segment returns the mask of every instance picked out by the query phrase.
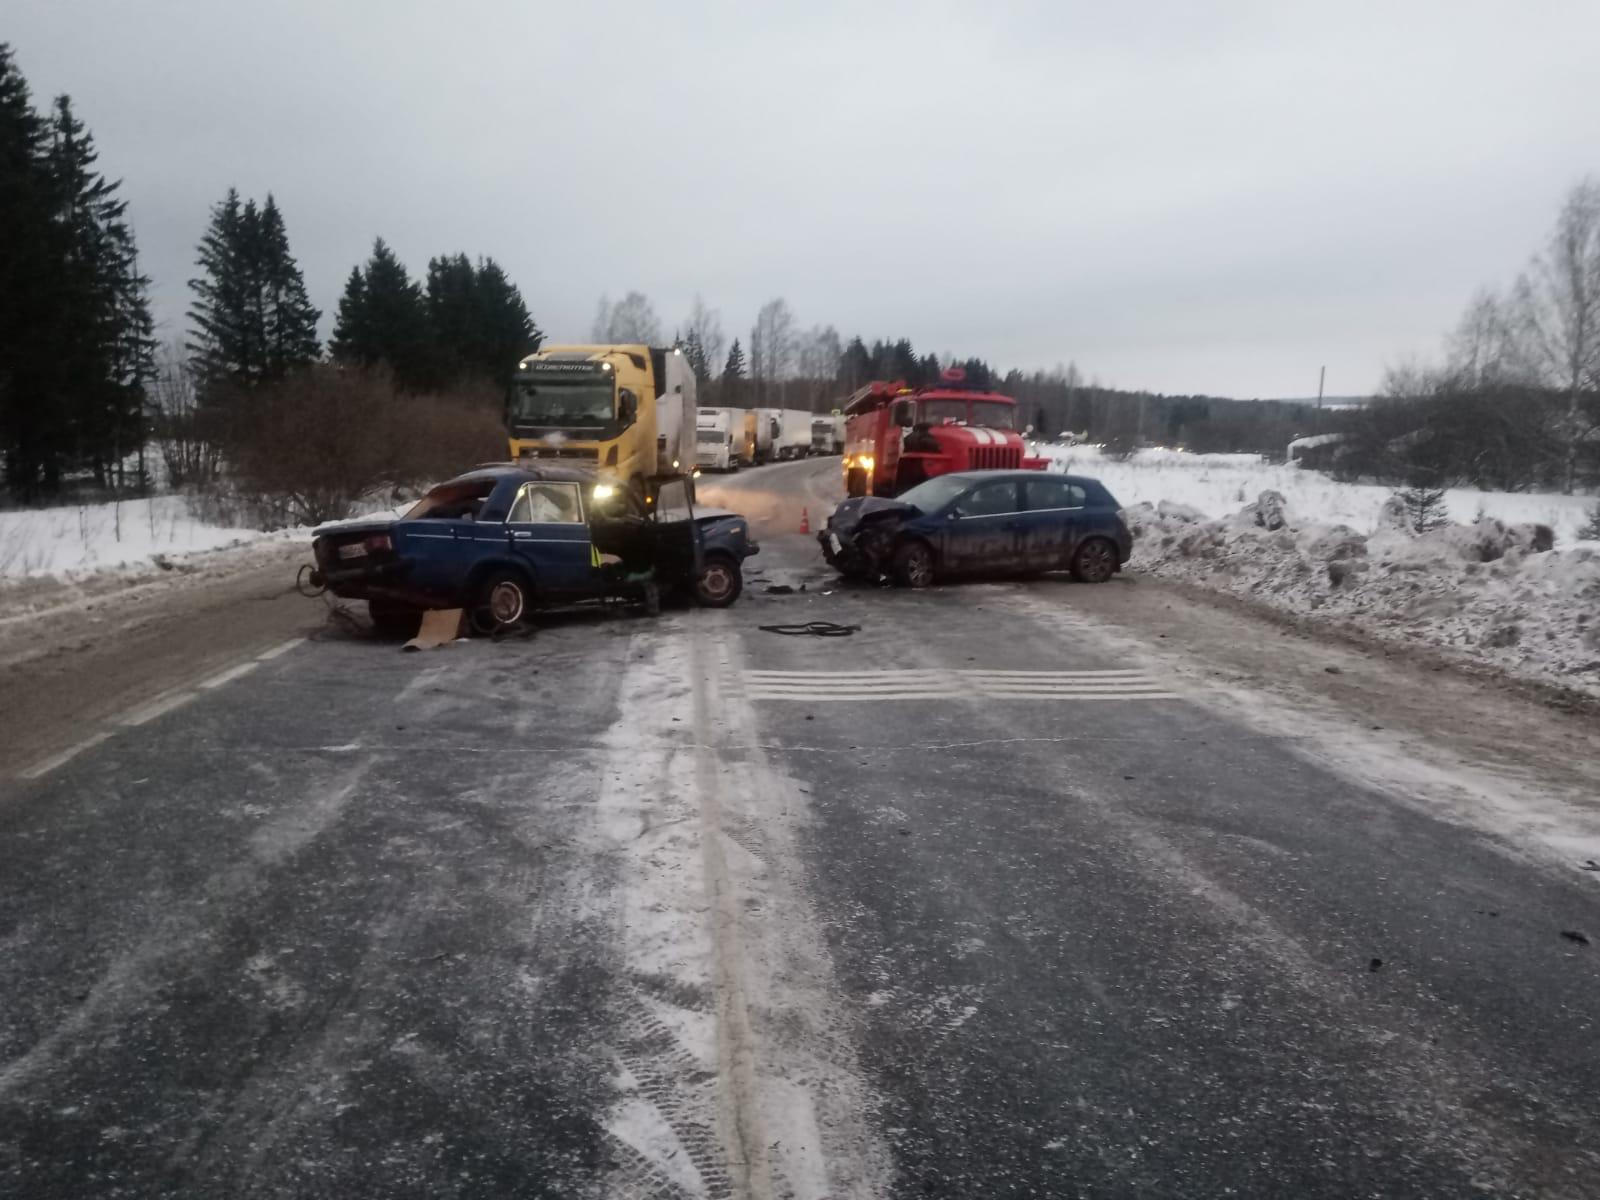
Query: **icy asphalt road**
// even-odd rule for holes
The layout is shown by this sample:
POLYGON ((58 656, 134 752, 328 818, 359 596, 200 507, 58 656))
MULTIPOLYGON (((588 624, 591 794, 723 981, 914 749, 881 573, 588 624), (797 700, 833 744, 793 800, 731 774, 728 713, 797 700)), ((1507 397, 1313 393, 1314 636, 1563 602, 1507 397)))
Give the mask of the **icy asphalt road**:
POLYGON ((1587 1196, 1598 1190, 1600 948, 1560 938, 1559 930, 1600 932, 1600 882, 1340 770, 1111 634, 1066 583, 973 585, 917 595, 836 588, 787 528, 804 502, 817 523, 836 464, 825 460, 722 480, 721 494, 765 523, 761 576, 733 610, 555 622, 530 642, 461 644, 423 656, 345 638, 250 654, 203 681, 84 732, 75 754, 0 789, 0 1195, 51 1196, 1587 1196), (788 639, 757 625, 819 618, 861 624, 852 639, 788 639))

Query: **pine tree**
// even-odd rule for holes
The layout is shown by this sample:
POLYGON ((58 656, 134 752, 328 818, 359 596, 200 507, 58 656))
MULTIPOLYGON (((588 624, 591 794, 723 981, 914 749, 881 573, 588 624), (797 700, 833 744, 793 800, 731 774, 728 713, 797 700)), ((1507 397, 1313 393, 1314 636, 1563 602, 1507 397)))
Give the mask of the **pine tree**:
POLYGON ((483 258, 478 265, 475 284, 482 352, 477 365, 484 374, 502 388, 508 388, 519 361, 539 348, 543 335, 533 320, 519 290, 493 258, 483 258))
POLYGON ((331 347, 335 356, 343 361, 366 366, 385 364, 393 371, 397 385, 409 391, 424 391, 437 384, 433 371, 435 360, 426 301, 421 287, 410 278, 405 268, 381 237, 375 240, 373 251, 364 269, 353 272, 339 307, 331 347))
POLYGON ((310 303, 302 273, 291 252, 284 221, 270 191, 260 215, 259 239, 259 287, 263 298, 265 373, 268 379, 280 378, 289 371, 313 362, 321 351, 316 329, 321 312, 310 303))
POLYGON ((739 340, 735 337, 726 360, 721 379, 721 391, 723 402, 731 406, 738 406, 742 404, 745 393, 745 378, 746 372, 745 357, 739 340))
POLYGON ((1425 533, 1451 524, 1445 497, 1447 490, 1419 484, 1400 490, 1399 495, 1403 499, 1412 528, 1418 533, 1425 533))
POLYGON ((270 193, 262 208, 252 199, 241 203, 237 190, 230 188, 224 199, 212 208, 211 220, 199 246, 197 264, 203 273, 188 282, 194 296, 189 312, 192 329, 187 345, 193 357, 203 395, 214 404, 228 388, 250 387, 282 378, 286 373, 314 361, 320 350, 315 328, 321 313, 310 304, 301 271, 292 255, 282 215, 270 193))
POLYGON ((51 451, 47 444, 49 423, 41 398, 48 394, 54 364, 47 346, 55 324, 55 307, 49 303, 52 291, 40 289, 51 277, 54 261, 49 176, 42 166, 48 145, 46 126, 32 106, 30 92, 8 45, 0 42, 0 438, 7 482, 23 500, 32 500, 41 488, 51 451))

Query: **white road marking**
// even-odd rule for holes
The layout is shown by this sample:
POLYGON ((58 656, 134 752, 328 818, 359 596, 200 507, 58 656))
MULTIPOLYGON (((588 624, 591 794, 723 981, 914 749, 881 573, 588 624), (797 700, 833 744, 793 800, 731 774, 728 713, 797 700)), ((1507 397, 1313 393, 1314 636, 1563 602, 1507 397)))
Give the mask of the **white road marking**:
POLYGON ((203 689, 210 690, 221 687, 255 669, 259 664, 258 660, 249 660, 229 668, 201 682, 198 686, 203 689))
POLYGON ((276 658, 286 653, 302 643, 305 638, 294 638, 260 654, 256 658, 256 662, 265 662, 276 658))
POLYGON ((18 777, 28 780, 36 779, 64 765, 83 752, 92 748, 109 739, 113 734, 109 731, 102 731, 83 740, 56 755, 20 772, 18 777))
POLYGON ((126 713, 118 719, 117 723, 125 727, 137 727, 165 714, 194 699, 197 694, 192 691, 181 691, 162 695, 126 713))
POLYGON ((1124 669, 1051 671, 960 669, 923 669, 861 672, 744 671, 745 697, 754 700, 854 701, 889 700, 939 700, 971 698, 1010 700, 1091 700, 1180 699, 1168 683, 1143 671, 1124 669))

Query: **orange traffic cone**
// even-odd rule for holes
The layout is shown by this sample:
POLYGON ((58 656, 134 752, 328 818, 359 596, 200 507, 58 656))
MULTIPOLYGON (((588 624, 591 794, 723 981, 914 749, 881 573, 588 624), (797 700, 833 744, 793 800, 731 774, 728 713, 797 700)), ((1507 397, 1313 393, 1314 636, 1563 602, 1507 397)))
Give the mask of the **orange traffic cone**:
POLYGON ((810 534, 811 530, 809 521, 808 508, 803 506, 799 532, 802 534, 810 534))

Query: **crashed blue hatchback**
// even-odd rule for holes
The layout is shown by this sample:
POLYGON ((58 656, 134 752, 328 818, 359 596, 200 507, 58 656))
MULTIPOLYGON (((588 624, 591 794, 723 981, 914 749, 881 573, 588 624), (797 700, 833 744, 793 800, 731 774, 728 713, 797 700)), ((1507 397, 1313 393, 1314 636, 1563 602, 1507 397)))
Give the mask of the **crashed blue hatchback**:
POLYGON ((343 598, 366 600, 376 629, 389 636, 412 636, 427 608, 464 608, 485 614, 494 626, 521 624, 536 608, 612 600, 637 601, 653 608, 659 594, 681 590, 705 606, 724 607, 738 599, 743 587, 741 563, 759 550, 742 515, 694 510, 690 480, 680 476, 653 481, 647 497, 576 465, 506 465, 480 468, 435 486, 402 517, 337 523, 314 530, 314 583, 343 598))
POLYGON ((931 478, 893 499, 865 496, 843 500, 818 536, 826 560, 846 577, 877 579, 887 576, 902 586, 924 588, 940 577, 1021 574, 1065 570, 1082 582, 1104 582, 1118 572, 1132 554, 1132 537, 1115 499, 1100 482, 1088 477, 1025 471, 961 471, 931 478))

